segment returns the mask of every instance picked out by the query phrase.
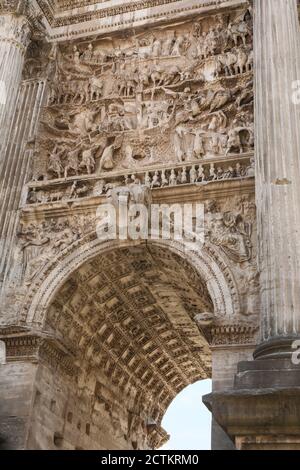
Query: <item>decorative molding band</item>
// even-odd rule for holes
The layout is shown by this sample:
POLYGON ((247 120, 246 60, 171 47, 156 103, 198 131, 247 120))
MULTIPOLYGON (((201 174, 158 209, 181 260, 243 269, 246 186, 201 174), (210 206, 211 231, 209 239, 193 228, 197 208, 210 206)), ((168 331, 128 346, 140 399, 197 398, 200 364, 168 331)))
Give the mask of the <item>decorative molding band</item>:
POLYGON ((71 14, 62 16, 55 15, 47 0, 37 0, 38 5, 45 16, 52 29, 51 34, 51 40, 63 40, 72 37, 88 36, 93 34, 110 31, 114 30, 121 27, 131 27, 147 21, 154 22, 165 19, 170 15, 196 14, 197 10, 201 13, 207 10, 243 6, 248 4, 248 0, 206 0, 198 1, 194 0, 186 2, 182 0, 153 0, 133 1, 105 8, 90 10, 78 13, 76 8, 77 14, 71 14), (88 23, 91 25, 85 28, 75 29, 76 25, 82 25, 88 23), (68 26, 74 27, 60 33, 59 29, 68 26), (137 15, 136 12, 142 12, 146 12, 137 15), (163 7, 170 5, 167 10, 163 7))
POLYGON ((256 339, 259 327, 251 325, 221 325, 219 326, 214 326, 209 330, 210 342, 211 346, 236 345, 249 345, 257 343, 256 339))
POLYGON ((54 339, 41 336, 41 335, 33 333, 18 333, 19 329, 18 327, 1 332, 0 339, 6 344, 6 356, 8 362, 15 362, 24 360, 38 362, 40 361, 45 363, 49 366, 56 369, 58 368, 67 375, 72 377, 76 376, 78 371, 76 366, 74 364, 74 357, 73 353, 67 350, 61 343, 54 339), (13 336, 9 335, 14 332, 13 336))
POLYGON ((39 353, 39 358, 48 365, 53 368, 59 369, 67 375, 73 378, 77 376, 79 369, 75 365, 72 356, 68 353, 61 349, 56 342, 48 341, 43 341, 40 348, 39 353))
POLYGON ((24 359, 38 359, 38 351, 41 341, 41 340, 38 336, 30 335, 21 335, 23 336, 3 337, 1 340, 5 342, 6 348, 7 361, 16 361, 24 359))

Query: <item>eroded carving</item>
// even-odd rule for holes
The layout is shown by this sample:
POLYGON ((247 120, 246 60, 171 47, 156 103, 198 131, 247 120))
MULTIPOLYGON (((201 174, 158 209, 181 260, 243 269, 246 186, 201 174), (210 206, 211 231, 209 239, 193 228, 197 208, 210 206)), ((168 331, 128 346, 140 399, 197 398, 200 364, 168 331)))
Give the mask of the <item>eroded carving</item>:
POLYGON ((103 175, 111 171, 133 170, 138 167, 149 168, 164 164, 191 162, 213 158, 225 159, 230 155, 242 154, 253 151, 253 140, 252 21, 249 10, 242 13, 213 17, 195 22, 186 22, 180 27, 169 27, 164 30, 127 36, 125 41, 114 40, 113 47, 110 41, 105 39, 60 46, 56 54, 57 68, 51 80, 48 104, 44 110, 35 156, 39 166, 44 166, 39 172, 44 180, 48 179, 95 174, 103 175))

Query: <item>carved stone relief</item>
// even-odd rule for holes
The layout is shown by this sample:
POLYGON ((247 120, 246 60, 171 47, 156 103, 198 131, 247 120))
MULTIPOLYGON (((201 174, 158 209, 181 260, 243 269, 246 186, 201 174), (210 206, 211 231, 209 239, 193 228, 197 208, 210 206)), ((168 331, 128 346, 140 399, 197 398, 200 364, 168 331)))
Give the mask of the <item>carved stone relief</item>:
POLYGON ((254 142, 253 132, 252 31, 252 20, 249 11, 209 17, 198 21, 187 22, 179 26, 167 26, 156 30, 126 35, 122 40, 112 37, 56 46, 56 69, 50 83, 48 102, 43 112, 33 165, 33 178, 43 181, 92 175, 103 178, 107 173, 133 171, 174 164, 194 164, 211 159, 220 160, 220 165, 229 157, 252 153, 254 142))

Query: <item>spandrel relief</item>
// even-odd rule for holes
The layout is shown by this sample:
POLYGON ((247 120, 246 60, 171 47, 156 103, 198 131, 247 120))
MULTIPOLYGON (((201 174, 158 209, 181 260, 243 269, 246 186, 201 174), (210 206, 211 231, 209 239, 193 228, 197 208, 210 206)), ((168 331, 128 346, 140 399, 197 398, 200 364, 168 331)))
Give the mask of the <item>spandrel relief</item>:
MULTIPOLYGON (((120 37, 114 36, 64 44, 55 48, 55 68, 49 84, 48 101, 43 111, 34 159, 33 179, 40 181, 63 179, 93 175, 101 177, 114 172, 130 172, 164 165, 196 163, 211 159, 225 159, 229 156, 252 153, 254 144, 253 131, 253 84, 252 19, 249 10, 202 18, 174 25, 164 25, 152 31, 134 31, 120 37)), ((169 178, 162 174, 165 185, 169 178)))

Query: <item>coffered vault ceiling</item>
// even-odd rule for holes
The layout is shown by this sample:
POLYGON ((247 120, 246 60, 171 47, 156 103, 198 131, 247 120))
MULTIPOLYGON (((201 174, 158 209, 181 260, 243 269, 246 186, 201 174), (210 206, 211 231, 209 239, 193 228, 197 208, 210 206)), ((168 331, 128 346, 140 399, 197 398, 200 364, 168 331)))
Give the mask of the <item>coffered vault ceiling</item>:
POLYGON ((47 320, 48 331, 55 331, 64 338, 65 344, 77 354, 77 366, 83 367, 85 359, 89 358, 97 369, 105 371, 123 393, 133 387, 141 392, 147 389, 160 408, 160 420, 173 398, 185 387, 201 379, 209 377, 211 372, 210 350, 207 342, 200 332, 194 320, 195 314, 203 312, 213 312, 214 308, 205 283, 191 266, 177 255, 157 247, 122 249, 96 258, 80 267, 68 280, 64 285, 50 308, 47 320))

